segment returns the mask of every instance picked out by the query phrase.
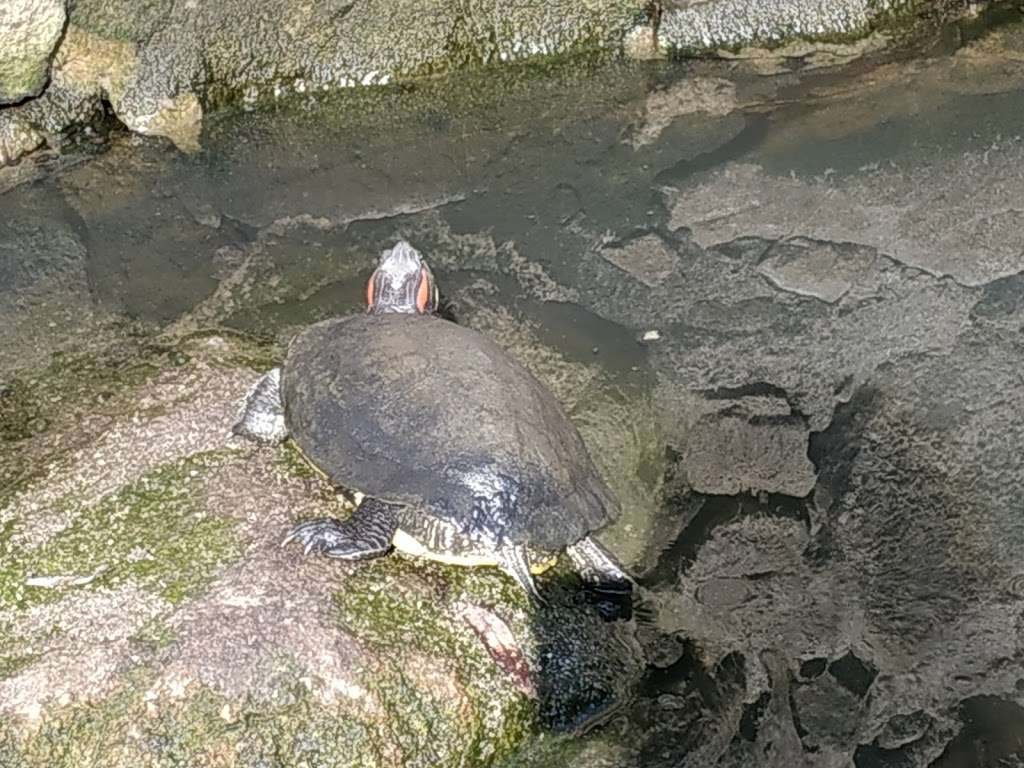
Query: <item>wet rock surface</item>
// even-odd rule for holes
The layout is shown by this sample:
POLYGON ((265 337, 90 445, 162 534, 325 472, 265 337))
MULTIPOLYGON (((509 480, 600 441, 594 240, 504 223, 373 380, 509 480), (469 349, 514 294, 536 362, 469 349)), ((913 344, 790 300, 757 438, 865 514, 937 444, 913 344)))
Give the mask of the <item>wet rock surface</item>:
POLYGON ((591 70, 588 63, 526 78, 511 72, 360 94, 273 114, 226 113, 207 123, 201 152, 185 156, 161 142, 117 140, 106 154, 2 195, 1 304, 8 355, 1 360, 0 687, 4 704, 0 758, 52 765, 51 742, 69 750, 114 749, 107 723, 126 766, 241 749, 244 765, 277 753, 285 766, 357 755, 380 764, 628 765, 993 766, 1020 758, 1021 543, 1024 280, 1014 216, 1023 192, 1019 119, 1024 90, 1019 25, 1008 25, 952 54, 841 77, 814 67, 800 84, 738 60, 726 79, 713 66, 636 63, 591 70), (388 558, 352 567, 306 559, 275 544, 288 523, 340 504, 288 451, 259 451, 227 437, 234 404, 299 326, 358 308, 375 253, 404 236, 431 258, 449 314, 497 340, 549 386, 566 407, 625 510, 600 537, 642 581, 631 621, 602 622, 561 570, 542 578, 552 605, 535 615, 502 576, 388 558), (77 653, 91 662, 60 678, 77 653), (908 88, 917 94, 920 115, 906 110, 908 88))
MULTIPOLYGON (((763 68, 781 70, 854 59, 885 46, 889 39, 873 32, 879 27, 892 28, 898 37, 914 26, 922 6, 933 16, 965 14, 964 6, 954 3, 774 0, 651 3, 640 0, 549 1, 543 3, 341 0, 311 4, 287 0, 134 3, 129 0, 49 0, 33 3, 15 0, 0 19, 0 106, 0 153, 0 165, 14 163, 41 148, 57 153, 83 129, 112 118, 138 134, 165 137, 186 152, 197 149, 204 114, 224 104, 273 106, 285 95, 314 101, 329 92, 450 71, 581 52, 602 52, 646 61, 695 52, 753 56, 763 68), (781 52, 763 47, 789 43, 781 52)), ((720 101, 716 82, 695 80, 668 100, 720 101)))

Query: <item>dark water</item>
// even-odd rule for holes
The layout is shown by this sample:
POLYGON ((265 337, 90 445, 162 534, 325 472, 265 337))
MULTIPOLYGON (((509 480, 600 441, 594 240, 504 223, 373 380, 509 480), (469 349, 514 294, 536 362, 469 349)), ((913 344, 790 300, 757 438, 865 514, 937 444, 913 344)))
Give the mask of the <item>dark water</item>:
MULTIPOLYGON (((730 346, 730 334, 768 327, 793 343, 840 328, 842 314, 808 298, 766 307, 762 282, 748 280, 728 304, 730 280, 739 285, 744 241, 704 246, 672 222, 664 187, 686 190, 729 164, 755 165, 774 178, 825 179, 838 186, 878 169, 911 170, 1021 142, 1024 84, 1010 54, 993 52, 961 66, 953 47, 931 61, 865 64, 849 74, 807 69, 773 76, 701 63, 612 64, 582 61, 562 66, 513 69, 280 104, 280 108, 209 116, 200 153, 185 157, 160 141, 132 139, 113 131, 106 153, 0 195, 1 310, 29 325, 10 324, 0 374, 40 361, 78 335, 128 317, 150 335, 219 326, 274 339, 317 319, 359 310, 374 255, 399 237, 409 238, 428 255, 456 318, 488 328, 496 311, 509 313, 501 341, 514 345, 517 329, 529 328, 539 345, 597 372, 615 396, 651 401, 655 423, 673 421, 674 398, 718 388, 734 399, 759 396, 797 402, 763 367, 711 381, 681 364, 677 355, 707 355, 730 346), (647 98, 695 78, 726 78, 735 88, 731 103, 693 112, 686 98, 646 145, 635 141, 653 121, 647 98), (653 234, 674 254, 663 278, 615 270, 607 254, 653 234), (686 337, 670 346, 643 337, 651 330, 686 337)), ((651 516, 626 517, 620 525, 643 590, 635 622, 649 657, 631 698, 572 748, 591 764, 738 764, 775 724, 777 697, 752 695, 750 662, 739 650, 709 662, 692 636, 663 628, 657 612, 718 529, 743 520, 782 520, 809 531, 806 560, 826 564, 833 555, 821 532, 821 496, 773 492, 699 493, 689 487, 674 427, 667 427, 652 460, 630 468, 659 500, 651 516), (728 722, 735 732, 716 749, 706 734, 728 722)), ((962 727, 930 764, 941 766, 1019 765, 1024 724, 1019 704, 980 688, 960 704, 962 727)), ((857 657, 839 653, 788 660, 786 647, 763 650, 768 674, 794 667, 790 688, 828 677, 860 699, 870 694, 876 673, 857 657)), ((926 759, 892 740, 857 744, 852 764, 867 767, 926 764, 926 759)), ((540 765, 560 748, 564 735, 521 757, 521 765, 540 765)), ((796 723, 808 766, 830 749, 806 738, 811 725, 796 723)), ((782 759, 777 752, 761 755, 766 766, 782 759)), ((837 369, 857 367, 835 355, 837 369)))

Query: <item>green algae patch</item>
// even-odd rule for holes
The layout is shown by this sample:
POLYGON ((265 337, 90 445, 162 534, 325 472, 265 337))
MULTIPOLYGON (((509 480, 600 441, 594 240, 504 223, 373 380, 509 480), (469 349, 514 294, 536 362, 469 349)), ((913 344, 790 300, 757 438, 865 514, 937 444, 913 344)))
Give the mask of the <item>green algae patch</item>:
POLYGON ((5 384, 0 384, 0 442, 9 442, 24 439, 43 430, 46 422, 41 418, 39 403, 33 396, 27 384, 22 379, 14 379, 5 384))
POLYGON ((174 348, 150 343, 141 329, 134 326, 119 327, 117 340, 101 342, 96 348, 78 353, 56 352, 49 366, 39 371, 24 371, 6 374, 0 384, 0 457, 0 508, 56 458, 80 441, 79 426, 86 418, 114 414, 119 406, 120 396, 144 383, 162 370, 184 365, 190 358, 174 348))
POLYGON ((58 599, 65 589, 112 587, 129 582, 153 591, 174 604, 208 584, 218 569, 240 555, 230 520, 202 511, 198 498, 206 475, 226 461, 224 452, 195 456, 161 467, 81 512, 68 527, 37 548, 22 552, 14 551, 0 533, 0 544, 8 560, 0 574, 0 605, 25 606, 58 599))
POLYGON ((180 768, 184 766, 251 768, 270 766, 316 766, 326 768, 384 767, 393 764, 382 756, 390 746, 374 743, 367 725, 334 708, 315 700, 306 688, 297 682, 277 694, 275 702, 231 699, 200 685, 191 686, 183 699, 149 699, 145 693, 154 679, 153 670, 137 669, 112 693, 101 700, 66 707, 30 734, 15 737, 12 726, 0 719, 0 743, 7 746, 7 765, 29 768, 78 768, 97 765, 148 768, 180 768))
POLYGON ((130 638, 132 644, 139 654, 148 656, 153 655, 172 646, 175 639, 175 633, 166 625, 164 617, 155 617, 146 621, 130 638))
POLYGON ((4 656, 0 655, 0 679, 3 679, 15 676, 23 669, 29 666, 40 658, 42 654, 25 654, 13 656, 4 656))
MULTIPOLYGON (((395 661, 372 671, 362 684, 374 692, 387 712, 386 722, 403 724, 393 735, 412 766, 489 765, 513 752, 536 729, 536 701, 517 689, 510 673, 500 667, 459 614, 458 605, 469 603, 527 605, 523 590, 501 584, 502 576, 496 570, 459 568, 393 556, 361 565, 334 595, 338 621, 346 630, 376 649, 378 657, 395 661), (440 690, 430 681, 435 677, 453 679, 458 692, 440 690)), ((510 624, 516 638, 528 638, 530 630, 523 611, 509 610, 510 624)))
POLYGON ((287 439, 282 445, 278 454, 282 468, 289 473, 300 478, 314 480, 321 480, 325 476, 320 472, 308 461, 294 442, 287 439))

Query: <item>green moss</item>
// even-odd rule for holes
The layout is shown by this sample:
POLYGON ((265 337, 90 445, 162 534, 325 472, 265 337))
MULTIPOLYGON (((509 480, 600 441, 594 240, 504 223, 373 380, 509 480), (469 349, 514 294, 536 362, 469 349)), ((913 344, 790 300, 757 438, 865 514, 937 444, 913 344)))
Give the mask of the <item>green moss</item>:
POLYGON ((102 37, 111 39, 141 42, 152 37, 159 28, 164 25, 172 10, 173 0, 142 0, 138 2, 107 2, 93 1, 71 3, 69 9, 69 22, 102 37))
POLYGON ((289 440, 282 444, 281 449, 278 454, 280 462, 284 470, 298 477, 310 479, 323 477, 318 470, 309 463, 298 448, 292 441, 289 440))
POLYGON ((37 94, 46 83, 48 68, 48 58, 44 55, 31 55, 16 59, 5 58, 0 67, 0 97, 7 99, 19 100, 24 97, 37 94))
POLYGON ((141 655, 151 656, 171 646, 175 638, 175 634, 166 626, 162 617, 156 617, 146 621, 130 638, 133 645, 141 655))
POLYGON ((0 534, 6 564, 0 575, 0 605, 30 605, 60 598, 66 590, 25 586, 27 576, 95 576, 83 588, 107 587, 129 582, 155 591, 168 600, 175 603, 206 585, 220 566, 239 555, 230 520, 201 511, 196 498, 205 474, 225 461, 224 452, 198 455, 156 469, 124 489, 79 512, 71 525, 42 545, 29 551, 14 551, 10 546, 10 530, 0 534))
POLYGON ((143 383, 162 370, 187 363, 189 358, 176 348, 147 342, 141 330, 131 325, 119 329, 123 335, 117 342, 74 355, 56 353, 51 364, 39 372, 16 374, 0 385, 0 443, 9 442, 12 449, 0 451, 0 507, 44 471, 50 457, 32 451, 32 443, 26 451, 22 439, 41 436, 52 430, 74 434, 75 426, 84 414, 96 415, 102 413, 122 393, 143 383))
POLYGON ((373 643, 394 646, 410 643, 420 651, 433 651, 450 646, 454 639, 449 629, 439 617, 435 607, 426 604, 426 599, 399 589, 381 588, 389 583, 403 581, 412 564, 395 557, 367 563, 346 580, 344 588, 334 594, 335 603, 339 610, 339 619, 347 629, 373 643))
MULTIPOLYGON (((274 702, 238 702, 200 686, 191 688, 185 700, 146 702, 145 693, 155 680, 155 669, 140 668, 129 674, 116 691, 99 702, 68 707, 17 746, 15 739, 7 739, 9 761, 2 764, 39 768, 80 768, 84 766, 138 766, 142 768, 181 768, 190 766, 245 768, 273 766, 317 766, 321 768, 354 768, 358 766, 387 766, 391 763, 382 757, 385 745, 375 743, 367 726, 356 719, 314 700, 307 689, 298 682, 279 692, 274 702)), ((3 724, 0 720, 0 744, 4 744, 3 724)))
POLYGON ((21 440, 41 431, 45 425, 41 420, 39 404, 24 381, 17 378, 0 385, 0 442, 21 440))
POLYGON ((27 654, 16 656, 0 656, 0 680, 14 676, 40 658, 42 654, 27 654))
MULTIPOLYGON (((394 737, 402 742, 403 752, 416 765, 464 765, 470 755, 469 765, 489 765, 513 752, 536 726, 536 703, 516 690, 507 673, 493 661, 475 634, 450 610, 453 603, 470 601, 481 604, 527 605, 524 593, 495 569, 467 569, 393 556, 364 564, 345 581, 345 587, 334 595, 339 622, 355 635, 381 647, 379 657, 400 660, 412 651, 432 659, 457 659, 451 670, 472 706, 469 713, 454 707, 457 702, 439 700, 416 686, 412 675, 399 663, 373 671, 364 684, 375 692, 388 712, 388 721, 404 724, 394 737), (437 598, 439 581, 443 581, 444 602, 437 598)), ((531 630, 525 624, 512 629, 520 637, 531 630)))
MULTIPOLYGON (((464 678, 459 682, 471 700, 471 709, 467 711, 460 698, 440 697, 417 684, 414 673, 397 664, 376 670, 368 681, 386 711, 382 723, 390 742, 398 748, 403 756, 402 765, 412 768, 444 768, 448 766, 489 766, 513 753, 533 731, 535 710, 532 702, 524 697, 512 697, 502 693, 500 687, 483 685, 467 686, 464 678), (491 714, 500 711, 500 716, 492 721, 491 714)), ((460 668, 465 661, 464 649, 459 647, 456 652, 460 668)))
POLYGON ((562 735, 540 734, 523 749, 496 764, 500 768, 550 768, 556 766, 582 765, 581 757, 588 748, 587 741, 579 737, 569 737, 562 735))

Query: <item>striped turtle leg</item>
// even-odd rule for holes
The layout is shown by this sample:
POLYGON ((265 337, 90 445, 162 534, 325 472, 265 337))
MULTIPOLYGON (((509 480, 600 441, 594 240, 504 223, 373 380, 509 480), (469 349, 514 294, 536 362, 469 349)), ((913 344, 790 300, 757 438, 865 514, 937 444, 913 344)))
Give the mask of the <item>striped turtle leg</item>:
POLYGON ((315 551, 333 558, 349 560, 358 560, 376 557, 389 552, 398 523, 397 511, 401 507, 371 498, 365 498, 358 508, 343 522, 333 518, 319 518, 302 523, 293 528, 282 544, 296 540, 303 545, 306 554, 315 551))
POLYGON ((600 588, 629 593, 632 589, 633 581, 610 552, 591 537, 586 537, 568 547, 566 551, 577 571, 584 580, 600 588))
POLYGON ((278 443, 284 440, 288 435, 280 389, 281 368, 274 368, 261 377, 247 395, 241 417, 232 430, 235 434, 257 442, 278 443))

